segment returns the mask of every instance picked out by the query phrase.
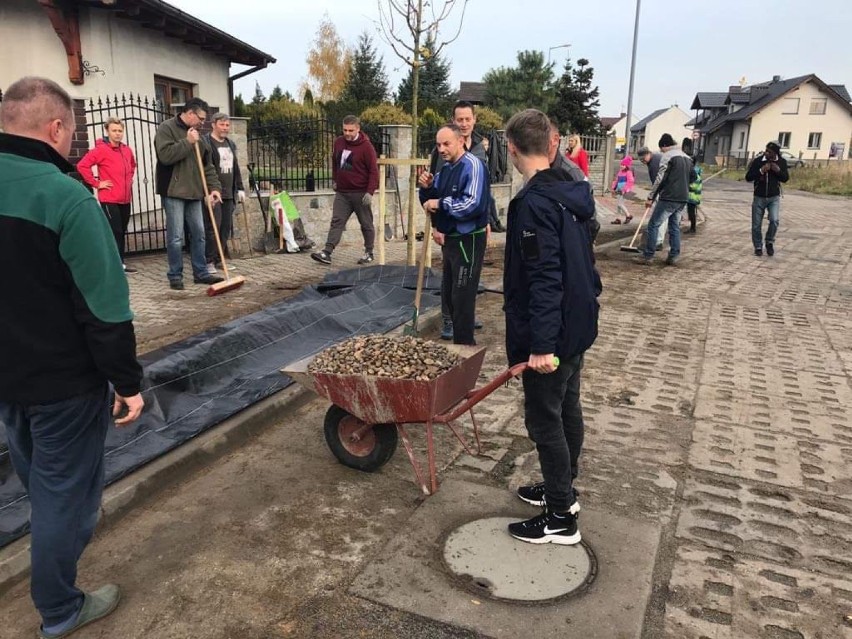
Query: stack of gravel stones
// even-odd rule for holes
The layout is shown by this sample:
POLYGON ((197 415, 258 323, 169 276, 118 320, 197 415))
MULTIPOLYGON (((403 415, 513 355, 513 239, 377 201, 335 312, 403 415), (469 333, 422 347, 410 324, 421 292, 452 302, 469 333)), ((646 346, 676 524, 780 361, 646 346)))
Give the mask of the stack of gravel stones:
POLYGON ((321 352, 309 365, 308 373, 326 373, 346 375, 365 375, 398 379, 427 380, 433 379, 460 363, 461 358, 440 344, 412 337, 393 337, 381 335, 365 335, 351 338, 321 352))

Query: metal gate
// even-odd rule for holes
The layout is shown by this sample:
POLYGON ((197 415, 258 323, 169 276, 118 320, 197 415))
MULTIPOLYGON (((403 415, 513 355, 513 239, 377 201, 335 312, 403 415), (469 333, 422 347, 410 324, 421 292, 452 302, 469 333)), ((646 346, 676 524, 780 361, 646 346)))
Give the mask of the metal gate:
POLYGON ((157 128, 162 121, 172 116, 158 101, 131 94, 122 96, 98 98, 96 103, 92 98, 86 104, 85 116, 90 139, 94 141, 105 135, 104 125, 110 117, 116 117, 124 122, 126 142, 134 152, 137 163, 137 170, 133 182, 132 216, 126 236, 128 254, 164 250, 166 243, 165 216, 159 197, 156 193, 155 175, 156 157, 154 147, 154 138, 157 128))

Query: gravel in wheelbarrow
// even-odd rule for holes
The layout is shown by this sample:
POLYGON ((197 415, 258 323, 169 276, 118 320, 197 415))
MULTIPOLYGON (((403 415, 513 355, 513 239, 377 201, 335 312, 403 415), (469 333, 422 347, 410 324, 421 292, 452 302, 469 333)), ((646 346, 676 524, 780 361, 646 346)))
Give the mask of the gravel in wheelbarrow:
POLYGON ((361 335, 348 339, 320 353, 308 367, 308 373, 324 373, 348 375, 363 375, 424 381, 433 379, 460 363, 461 358, 443 345, 409 336, 361 335))

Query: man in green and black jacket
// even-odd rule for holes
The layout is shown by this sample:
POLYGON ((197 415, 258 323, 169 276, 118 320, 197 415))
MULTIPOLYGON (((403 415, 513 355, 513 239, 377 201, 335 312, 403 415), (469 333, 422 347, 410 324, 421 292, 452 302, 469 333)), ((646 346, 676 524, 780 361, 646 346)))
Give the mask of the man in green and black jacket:
POLYGON ((114 421, 119 427, 135 420, 144 408, 140 390, 142 371, 138 363, 127 281, 111 230, 95 197, 80 183, 64 174, 74 169, 67 161, 75 126, 71 97, 60 87, 48 79, 28 77, 10 85, 0 106, 0 231, 0 269, 6 276, 0 295, 0 430, 5 430, 11 463, 29 494, 31 509, 31 594, 43 621, 39 637, 59 637, 110 613, 119 602, 118 586, 108 585, 87 594, 76 587, 77 562, 92 535, 97 521, 104 478, 104 444, 109 422, 109 382, 115 388, 114 416, 127 408, 127 415, 114 421))

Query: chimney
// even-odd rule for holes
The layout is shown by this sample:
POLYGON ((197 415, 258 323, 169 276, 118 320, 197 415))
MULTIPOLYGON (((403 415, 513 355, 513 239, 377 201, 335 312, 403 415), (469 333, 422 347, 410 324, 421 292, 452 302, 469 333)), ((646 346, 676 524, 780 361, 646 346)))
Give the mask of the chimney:
POLYGON ((772 78, 772 83, 777 83, 781 81, 781 76, 779 75, 774 75, 772 78))
POLYGON ((750 87, 749 98, 749 104, 753 103, 757 101, 769 93, 770 86, 764 85, 762 86, 754 86, 750 87))

